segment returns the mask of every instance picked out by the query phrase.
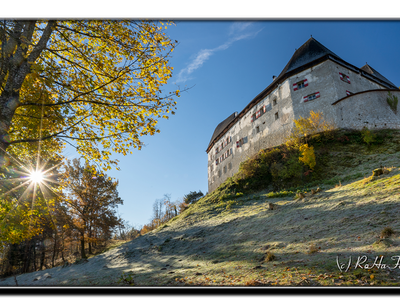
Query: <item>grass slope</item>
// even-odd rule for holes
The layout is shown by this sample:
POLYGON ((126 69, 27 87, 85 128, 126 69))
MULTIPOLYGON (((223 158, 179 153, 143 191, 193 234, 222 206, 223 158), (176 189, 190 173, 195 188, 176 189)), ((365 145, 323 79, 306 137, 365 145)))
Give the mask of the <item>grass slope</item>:
MULTIPOLYGON (((276 190, 276 185, 267 182, 263 184, 240 182, 234 178, 229 180, 218 189, 204 197, 181 214, 155 230, 109 251, 91 258, 84 263, 16 276, 19 285, 124 285, 147 286, 186 285, 195 286, 212 285, 221 286, 242 285, 290 286, 367 285, 398 285, 400 274, 399 265, 395 268, 400 250, 400 220, 398 216, 398 209, 400 202, 400 136, 397 131, 385 131, 386 138, 370 147, 361 143, 342 143, 340 137, 329 144, 329 151, 325 151, 326 143, 315 147, 321 167, 312 178, 303 181, 303 185, 292 186, 282 190, 276 190), (372 169, 386 165, 385 174, 372 177, 372 169), (394 235, 384 238, 380 236, 385 227, 393 228, 394 235), (305 192, 305 198, 295 197, 298 190, 305 192), (320 191, 314 194, 310 191, 318 187, 320 191), (371 266, 375 263, 374 268, 366 269, 364 264, 371 266), (248 186, 262 187, 257 189, 248 186)), ((15 285, 15 278, 7 278, 0 281, 0 285, 15 285)))

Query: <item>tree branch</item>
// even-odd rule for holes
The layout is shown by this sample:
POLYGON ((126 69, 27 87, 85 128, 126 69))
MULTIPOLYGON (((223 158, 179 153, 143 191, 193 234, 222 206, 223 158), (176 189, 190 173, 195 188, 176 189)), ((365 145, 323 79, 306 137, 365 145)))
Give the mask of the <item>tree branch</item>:
POLYGON ((44 49, 46 49, 46 47, 47 43, 57 23, 58 22, 53 20, 48 22, 39 41, 28 57, 28 62, 35 62, 36 60, 44 49))

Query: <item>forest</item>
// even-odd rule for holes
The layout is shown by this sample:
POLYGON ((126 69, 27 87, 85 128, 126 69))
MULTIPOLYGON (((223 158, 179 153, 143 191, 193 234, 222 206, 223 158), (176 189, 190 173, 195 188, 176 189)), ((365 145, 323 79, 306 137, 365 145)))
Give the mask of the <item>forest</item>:
MULTIPOLYGON (((60 167, 53 169, 53 175, 45 175, 38 181, 39 189, 34 188, 30 192, 13 190, 15 183, 6 180, 2 181, 2 189, 13 192, 3 194, 2 202, 11 204, 17 199, 19 205, 14 206, 10 205, 8 209, 8 214, 2 221, 3 230, 0 234, 1 239, 0 266, 0 277, 4 277, 46 269, 61 265, 65 266, 76 263, 81 263, 94 255, 101 253, 112 247, 140 236, 161 226, 187 209, 189 205, 196 202, 203 196, 202 192, 191 192, 173 203, 170 195, 166 194, 160 199, 155 200, 153 207, 153 213, 149 223, 135 228, 126 221, 119 217, 117 209, 118 205, 123 205, 123 201, 118 194, 118 181, 114 181, 104 173, 94 172, 92 166, 87 163, 82 165, 79 159, 75 159, 60 167), (45 192, 44 185, 54 185, 59 191, 51 196, 45 192)), ((14 171, 1 173, 3 179, 11 178, 18 168, 6 168, 14 171)))

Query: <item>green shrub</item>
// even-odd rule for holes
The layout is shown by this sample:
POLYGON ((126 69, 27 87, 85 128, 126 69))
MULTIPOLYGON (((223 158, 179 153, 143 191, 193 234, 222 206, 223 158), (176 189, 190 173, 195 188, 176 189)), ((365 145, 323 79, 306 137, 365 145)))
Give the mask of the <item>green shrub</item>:
POLYGON ((291 191, 287 191, 283 190, 285 191, 273 192, 271 192, 265 195, 267 198, 271 198, 286 197, 292 196, 296 194, 295 192, 291 191))
POLYGON ((392 95, 390 91, 388 93, 387 102, 392 110, 393 110, 394 113, 397 114, 398 99, 397 96, 392 95))
POLYGON ((231 200, 227 202, 226 210, 227 208, 227 210, 231 209, 232 206, 236 204, 236 202, 232 200, 231 200))
POLYGON ((367 143, 367 144, 369 147, 371 143, 375 142, 376 138, 376 134, 372 133, 368 128, 364 127, 361 132, 362 137, 364 142, 367 143))
POLYGON ((129 285, 131 286, 135 285, 134 282, 133 275, 131 272, 127 273, 125 273, 123 272, 118 281, 119 284, 129 285))

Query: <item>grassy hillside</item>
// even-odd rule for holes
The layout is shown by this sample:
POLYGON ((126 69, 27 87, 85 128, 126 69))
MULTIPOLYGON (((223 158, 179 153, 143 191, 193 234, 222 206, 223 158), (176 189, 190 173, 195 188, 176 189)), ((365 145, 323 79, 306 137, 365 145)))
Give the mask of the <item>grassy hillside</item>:
MULTIPOLYGON (((398 285, 400 274, 396 259, 390 257, 400 255, 400 220, 398 216, 400 201, 400 133, 392 130, 377 131, 375 141, 370 147, 364 141, 361 132, 340 131, 329 137, 316 136, 309 143, 314 146, 317 164, 312 173, 293 159, 295 155, 283 147, 261 153, 250 159, 237 175, 229 179, 216 190, 208 194, 181 214, 155 230, 98 256, 91 258, 85 263, 17 276, 19 285, 179 285, 201 286, 206 285, 226 286, 237 285, 245 286, 264 285, 316 286, 323 285, 398 285), (380 266, 365 270, 365 264, 373 265, 376 257, 380 266), (373 169, 381 168, 382 174, 371 177, 373 169), (383 268, 382 262, 394 269, 383 268), (363 269, 356 265, 358 258, 363 269), (350 268, 346 271, 351 256, 350 268), (273 171, 278 164, 279 171, 273 171)), ((15 278, 6 278, 0 285, 15 285, 15 278)))

